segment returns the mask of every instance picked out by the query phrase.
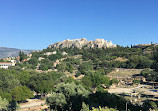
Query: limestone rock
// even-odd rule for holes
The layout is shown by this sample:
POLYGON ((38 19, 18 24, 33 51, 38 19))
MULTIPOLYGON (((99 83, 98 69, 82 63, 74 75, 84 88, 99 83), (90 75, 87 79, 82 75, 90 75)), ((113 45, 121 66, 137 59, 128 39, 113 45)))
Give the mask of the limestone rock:
POLYGON ((103 39, 97 39, 94 41, 87 41, 87 39, 85 38, 81 38, 83 39, 76 39, 70 40, 68 39, 61 42, 58 42, 49 46, 49 48, 68 48, 73 47, 74 48, 75 47, 80 48, 84 47, 93 48, 113 48, 118 46, 116 44, 112 44, 112 42, 111 41, 107 41, 103 39))

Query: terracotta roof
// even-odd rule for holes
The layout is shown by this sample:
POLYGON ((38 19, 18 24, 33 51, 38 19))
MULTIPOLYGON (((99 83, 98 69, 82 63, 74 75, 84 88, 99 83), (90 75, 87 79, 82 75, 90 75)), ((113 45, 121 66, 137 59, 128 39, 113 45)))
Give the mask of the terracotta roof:
POLYGON ((13 64, 10 62, 0 62, 0 64, 13 64))

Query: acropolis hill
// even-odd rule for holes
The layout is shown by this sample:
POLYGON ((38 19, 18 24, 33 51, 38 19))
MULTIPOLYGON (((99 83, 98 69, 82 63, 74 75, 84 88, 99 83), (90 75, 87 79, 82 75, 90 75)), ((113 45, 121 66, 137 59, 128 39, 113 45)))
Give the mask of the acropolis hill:
POLYGON ((58 42, 49 46, 49 48, 54 48, 52 49, 57 48, 67 48, 74 47, 81 48, 85 46, 89 48, 113 48, 118 46, 116 44, 112 44, 112 42, 111 41, 107 41, 103 39, 97 39, 94 41, 87 41, 87 39, 86 38, 82 38, 80 39, 76 39, 70 40, 68 39, 61 42, 58 42))

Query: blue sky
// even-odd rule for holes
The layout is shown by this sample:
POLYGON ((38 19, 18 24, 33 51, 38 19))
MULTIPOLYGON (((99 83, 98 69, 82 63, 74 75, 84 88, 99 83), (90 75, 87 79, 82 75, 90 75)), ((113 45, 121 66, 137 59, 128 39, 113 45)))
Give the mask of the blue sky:
POLYGON ((140 44, 153 42, 156 43, 158 42, 158 0, 0 0, 0 46, 10 47, 24 49, 42 49, 47 48, 47 46, 56 42, 61 41, 68 39, 86 38, 89 40, 94 40, 97 38, 102 38, 106 40, 111 41, 116 44, 125 46, 133 44, 140 44))

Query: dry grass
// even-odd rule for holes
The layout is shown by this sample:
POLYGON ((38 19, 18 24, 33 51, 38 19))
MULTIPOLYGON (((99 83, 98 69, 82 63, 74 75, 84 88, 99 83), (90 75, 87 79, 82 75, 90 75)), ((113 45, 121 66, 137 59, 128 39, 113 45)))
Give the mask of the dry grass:
POLYGON ((136 74, 140 74, 140 72, 144 69, 128 69, 120 68, 116 68, 116 69, 108 74, 108 76, 117 77, 126 78, 127 77, 131 77, 131 76, 136 74))
POLYGON ((119 61, 124 62, 128 60, 128 59, 120 57, 119 57, 115 59, 115 61, 119 61))

